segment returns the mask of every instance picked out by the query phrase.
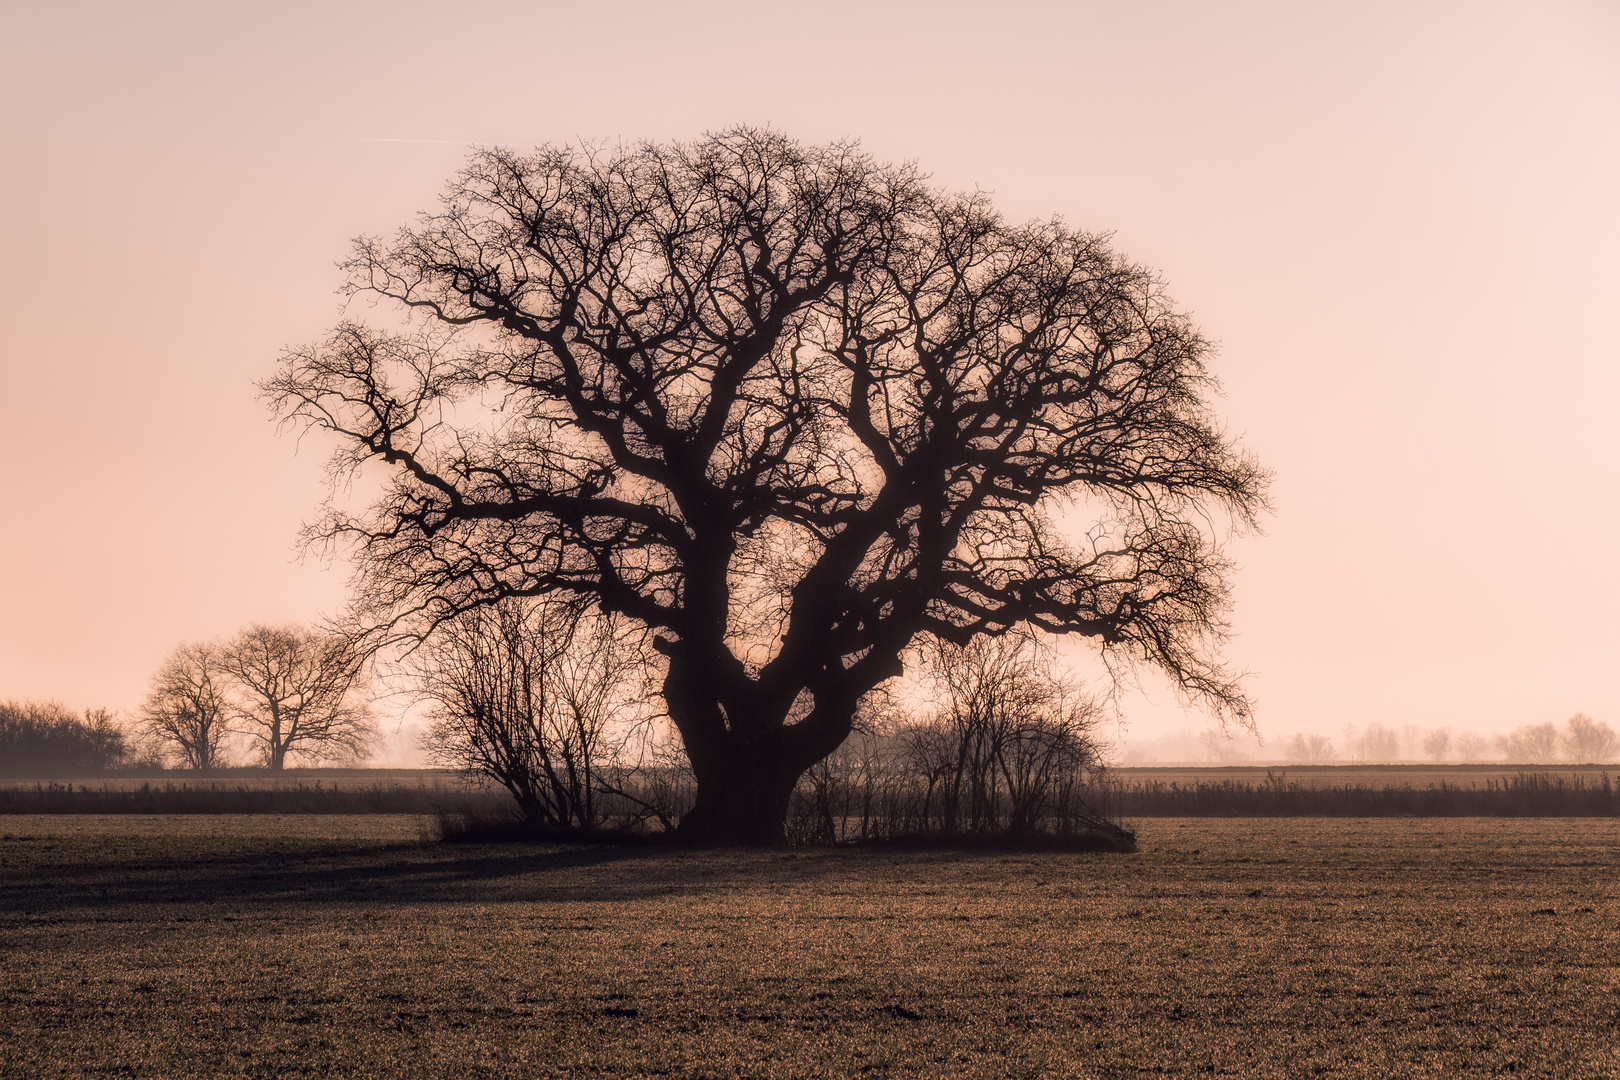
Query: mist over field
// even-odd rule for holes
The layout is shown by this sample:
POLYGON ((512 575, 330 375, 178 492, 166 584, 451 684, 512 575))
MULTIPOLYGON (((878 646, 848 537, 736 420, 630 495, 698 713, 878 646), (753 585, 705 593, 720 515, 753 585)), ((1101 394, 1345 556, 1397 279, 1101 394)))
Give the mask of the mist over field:
POLYGON ((1256 734, 1231 730, 1183 728, 1163 734, 1134 737, 1127 726, 1115 737, 1111 759, 1116 765, 1293 765, 1500 764, 1534 766, 1558 764, 1604 764, 1620 762, 1620 741, 1609 724, 1578 714, 1562 723, 1543 722, 1496 730, 1446 726, 1388 725, 1375 721, 1328 731, 1283 729, 1256 734))

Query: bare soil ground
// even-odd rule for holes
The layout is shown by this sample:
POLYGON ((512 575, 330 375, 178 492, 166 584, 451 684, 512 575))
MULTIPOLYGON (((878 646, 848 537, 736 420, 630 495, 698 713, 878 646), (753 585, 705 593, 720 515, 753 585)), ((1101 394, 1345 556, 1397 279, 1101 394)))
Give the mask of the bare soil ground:
POLYGON ((1006 855, 848 851, 694 853, 633 848, 463 847, 419 842, 414 818, 33 817, 0 818, 0 1074, 7 1076, 757 1076, 1620 1076, 1620 822, 1613 819, 1154 819, 1142 822, 1139 855, 1006 855))

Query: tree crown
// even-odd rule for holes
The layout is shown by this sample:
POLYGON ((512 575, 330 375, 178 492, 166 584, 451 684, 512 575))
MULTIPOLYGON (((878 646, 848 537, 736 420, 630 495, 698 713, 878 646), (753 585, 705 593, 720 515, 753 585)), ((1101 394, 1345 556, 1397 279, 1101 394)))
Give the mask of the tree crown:
POLYGON ((1210 412, 1209 344, 1169 301, 1156 277, 1114 254, 1105 240, 1055 221, 1008 225, 982 195, 936 191, 914 168, 878 165, 851 143, 804 147, 774 132, 738 128, 688 144, 478 151, 434 211, 389 241, 362 237, 347 263, 350 293, 392 300, 413 316, 399 333, 345 322, 324 343, 288 351, 265 391, 281 415, 340 435, 339 476, 377 458, 395 467, 390 486, 367 511, 328 513, 312 533, 354 542, 362 611, 372 622, 420 635, 458 611, 513 595, 568 595, 645 623, 668 655, 690 654, 767 695, 856 695, 897 673, 900 653, 920 633, 959 643, 1021 626, 1082 635, 1166 671, 1184 690, 1229 715, 1247 717, 1247 699, 1217 658, 1228 591, 1216 520, 1244 529, 1265 509, 1265 472, 1224 435, 1210 412), (1085 535, 1068 535, 1053 523, 1060 506, 1080 502, 1099 513, 1085 535))

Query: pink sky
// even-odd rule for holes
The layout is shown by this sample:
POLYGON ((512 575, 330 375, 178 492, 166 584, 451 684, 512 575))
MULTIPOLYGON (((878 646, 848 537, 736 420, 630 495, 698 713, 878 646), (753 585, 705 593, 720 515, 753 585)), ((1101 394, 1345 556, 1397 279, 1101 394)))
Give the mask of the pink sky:
MULTIPOLYGON (((339 316, 335 263, 354 234, 389 231, 431 204, 472 143, 525 146, 548 140, 689 137, 738 122, 769 123, 807 142, 854 135, 881 158, 918 160, 943 187, 986 187, 1010 218, 1060 214, 1158 270, 1221 348, 1225 416, 1278 475, 1268 536, 1240 542, 1231 660, 1251 671, 1262 731, 1337 730, 1348 722, 1502 728, 1586 712, 1620 727, 1620 442, 1611 412, 1620 393, 1620 18, 1609 3, 897 3, 709 4, 7 4, 0 8, 0 452, 0 696, 134 709, 159 659, 178 641, 229 633, 252 620, 308 620, 342 605, 344 570, 295 560, 294 533, 323 495, 321 448, 280 437, 253 393, 283 345, 314 339, 339 316)), ((1157 693, 1125 703, 1135 732, 1204 725, 1157 693)))

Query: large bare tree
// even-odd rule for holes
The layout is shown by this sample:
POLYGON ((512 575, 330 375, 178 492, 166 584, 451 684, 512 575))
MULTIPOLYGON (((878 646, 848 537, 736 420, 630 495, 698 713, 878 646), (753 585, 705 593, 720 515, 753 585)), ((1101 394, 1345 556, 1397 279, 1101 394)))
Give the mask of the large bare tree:
POLYGON ((229 732, 231 718, 230 677, 226 671, 221 648, 215 642, 193 642, 176 646, 153 677, 152 686, 141 712, 141 724, 161 746, 178 754, 185 767, 202 770, 220 766, 222 744, 229 732))
POLYGON ((291 350, 264 389, 281 416, 337 434, 340 479, 377 460, 392 467, 392 483, 368 510, 330 513, 311 527, 316 537, 348 544, 357 560, 362 618, 419 638, 461 611, 514 595, 577 597, 650 628, 664 661, 663 694, 698 781, 697 802, 680 827, 697 838, 775 842, 797 777, 846 739, 861 696, 901 672, 903 651, 921 634, 961 643, 1021 626, 1093 638, 1108 654, 1160 668, 1190 696, 1243 721, 1249 703, 1217 656, 1228 594, 1221 531, 1249 526, 1264 506, 1264 472, 1225 436, 1210 411, 1209 345, 1148 272, 1118 256, 1102 238, 1053 222, 1009 225, 982 195, 939 192, 912 168, 879 165, 852 145, 802 146, 774 132, 736 129, 686 144, 478 151, 434 211, 389 241, 361 238, 347 264, 350 294, 396 304, 405 317, 394 331, 345 322, 323 343, 291 350))
POLYGON ((290 753, 315 759, 344 760, 362 756, 373 744, 378 732, 364 702, 358 700, 364 657, 351 637, 296 625, 274 626, 255 624, 240 632, 223 647, 220 662, 232 681, 234 707, 244 730, 261 745, 265 763, 271 770, 283 770, 290 753))

